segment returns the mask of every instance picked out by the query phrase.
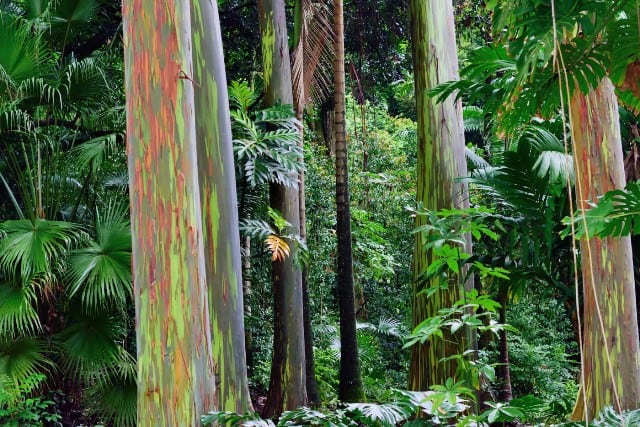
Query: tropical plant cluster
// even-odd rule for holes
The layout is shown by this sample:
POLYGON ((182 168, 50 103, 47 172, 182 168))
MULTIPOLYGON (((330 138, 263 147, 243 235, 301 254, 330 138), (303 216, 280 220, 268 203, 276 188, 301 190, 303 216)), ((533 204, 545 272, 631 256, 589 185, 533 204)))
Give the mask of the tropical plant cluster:
POLYGON ((152 0, 0 0, 0 426, 252 425, 270 427, 301 425, 345 426, 640 425, 639 309, 640 211, 638 115, 640 111, 640 11, 631 0, 398 1, 360 0, 167 0, 162 7, 152 0))

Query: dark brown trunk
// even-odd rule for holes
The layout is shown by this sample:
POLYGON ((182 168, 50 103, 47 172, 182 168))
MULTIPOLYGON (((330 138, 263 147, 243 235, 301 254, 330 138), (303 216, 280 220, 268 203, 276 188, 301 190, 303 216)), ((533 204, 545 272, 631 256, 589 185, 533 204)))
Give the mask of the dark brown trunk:
POLYGON ((345 85, 344 50, 343 1, 339 0, 334 0, 334 31, 336 39, 334 46, 335 57, 334 66, 334 109, 336 176, 337 236, 337 254, 338 262, 337 283, 340 324, 341 352, 339 389, 339 400, 347 402, 361 401, 364 397, 360 372, 356 331, 356 320, 352 257, 352 248, 350 218, 347 149, 345 123, 345 85))

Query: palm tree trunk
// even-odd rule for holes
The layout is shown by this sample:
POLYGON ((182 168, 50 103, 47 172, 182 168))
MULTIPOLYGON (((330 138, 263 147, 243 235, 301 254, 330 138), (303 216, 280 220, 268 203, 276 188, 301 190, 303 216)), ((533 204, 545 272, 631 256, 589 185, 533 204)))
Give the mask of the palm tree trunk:
POLYGON ((241 258, 238 217, 231 128, 226 79, 217 3, 206 0, 191 0, 194 80, 198 86, 195 92, 195 105, 197 148, 205 256, 206 277, 211 315, 211 324, 215 366, 218 381, 217 400, 220 410, 244 413, 252 410, 248 386, 245 346, 241 258))
POLYGON ((335 35, 334 50, 335 55, 334 66, 334 116, 336 172, 337 237, 337 254, 338 262, 337 281, 340 322, 341 353, 339 391, 339 399, 346 402, 356 402, 364 399, 364 394, 360 372, 356 331, 356 322, 351 235, 347 151, 345 123, 345 78, 344 53, 343 0, 334 0, 334 31, 335 35))
MULTIPOLYGON (((640 397, 640 367, 635 290, 631 244, 630 237, 598 239, 586 237, 580 240, 582 272, 584 289, 583 328, 584 356, 582 393, 573 415, 576 419, 592 418, 606 406, 612 406, 617 410, 636 408, 640 397)), ((572 96, 570 114, 576 177, 576 190, 579 208, 588 208, 588 203, 608 191, 625 188, 625 183, 617 101, 611 81, 606 77, 587 96, 578 91, 572 96)))
MULTIPOLYGON (((302 271, 295 262, 296 254, 295 245, 291 245, 291 255, 283 260, 274 261, 272 270, 274 301, 274 332, 273 355, 268 399, 262 413, 263 417, 273 417, 281 414, 283 410, 291 410, 306 404, 306 384, 303 312, 302 271)), ((258 6, 261 31, 265 86, 265 102, 272 107, 278 103, 293 104, 291 70, 290 65, 284 0, 259 0, 258 6)), ((298 188, 287 187, 273 184, 270 190, 270 205, 282 215, 291 225, 291 233, 300 233, 300 208, 298 188)))
MULTIPOLYGON (((427 90, 438 84, 458 78, 458 69, 452 4, 451 0, 410 0, 409 10, 412 41, 418 126, 417 183, 417 203, 426 209, 461 208, 468 205, 467 191, 463 185, 454 182, 455 178, 466 175, 466 162, 464 154, 464 137, 461 104, 450 98, 439 104, 427 95, 427 90)), ((447 378, 455 377, 456 365, 454 361, 440 362, 441 359, 464 351, 461 338, 444 335, 444 339, 431 341, 422 345, 413 345, 410 364, 409 387, 413 390, 426 390, 431 385, 444 383, 447 378)), ((417 294, 423 284, 417 280, 426 270, 433 260, 433 254, 425 249, 422 235, 418 233, 415 240, 414 261, 413 321, 415 325, 436 314, 442 308, 451 307, 461 296, 462 288, 455 279, 448 283, 448 288, 437 292, 428 298, 417 294)), ((440 278, 434 278, 427 286, 441 287, 440 278)), ((424 217, 419 215, 416 220, 416 226, 423 225, 424 217)), ((465 251, 470 253, 471 246, 469 238, 465 251)), ((467 285, 473 287, 471 280, 467 285)))
MULTIPOLYGON (((134 291, 136 310, 138 377, 138 426, 199 426, 201 414, 214 408, 215 387, 208 302, 197 167, 194 103, 194 83, 188 74, 192 68, 190 9, 187 0, 166 0, 163 7, 157 7, 154 0, 126 0, 123 10, 126 65, 125 72, 127 116, 127 131, 133 246, 134 291)), ((226 170, 233 171, 233 167, 228 164, 226 170)))

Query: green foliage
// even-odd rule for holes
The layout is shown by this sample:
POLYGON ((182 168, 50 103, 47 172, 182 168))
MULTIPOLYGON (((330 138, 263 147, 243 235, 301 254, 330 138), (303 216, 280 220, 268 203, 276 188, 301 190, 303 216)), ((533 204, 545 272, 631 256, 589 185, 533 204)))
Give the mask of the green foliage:
POLYGON ((26 377, 21 381, 16 383, 8 377, 0 375, 0 423, 6 427, 18 427, 26 425, 33 426, 44 426, 45 422, 52 423, 60 420, 60 416, 51 412, 54 402, 40 397, 32 397, 40 388, 46 377, 40 374, 34 374, 26 377))
POLYGON ((579 212, 572 221, 570 217, 562 220, 567 226, 562 232, 562 236, 566 237, 574 230, 577 238, 586 237, 586 238, 597 237, 603 238, 608 237, 616 237, 639 234, 640 230, 640 182, 631 182, 622 190, 614 190, 606 192, 596 203, 590 202, 591 208, 579 212))

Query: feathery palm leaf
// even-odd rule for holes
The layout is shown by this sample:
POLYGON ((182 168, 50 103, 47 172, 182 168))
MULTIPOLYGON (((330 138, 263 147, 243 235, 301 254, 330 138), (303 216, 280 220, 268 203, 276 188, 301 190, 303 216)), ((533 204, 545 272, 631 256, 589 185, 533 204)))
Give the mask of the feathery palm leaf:
POLYGON ((96 239, 88 242, 88 246, 73 250, 69 257, 69 293, 70 297, 80 293, 83 304, 87 310, 94 311, 108 307, 114 302, 123 308, 132 295, 131 256, 131 233, 126 209, 123 205, 111 204, 106 208, 105 212, 99 213, 96 218, 96 239))

